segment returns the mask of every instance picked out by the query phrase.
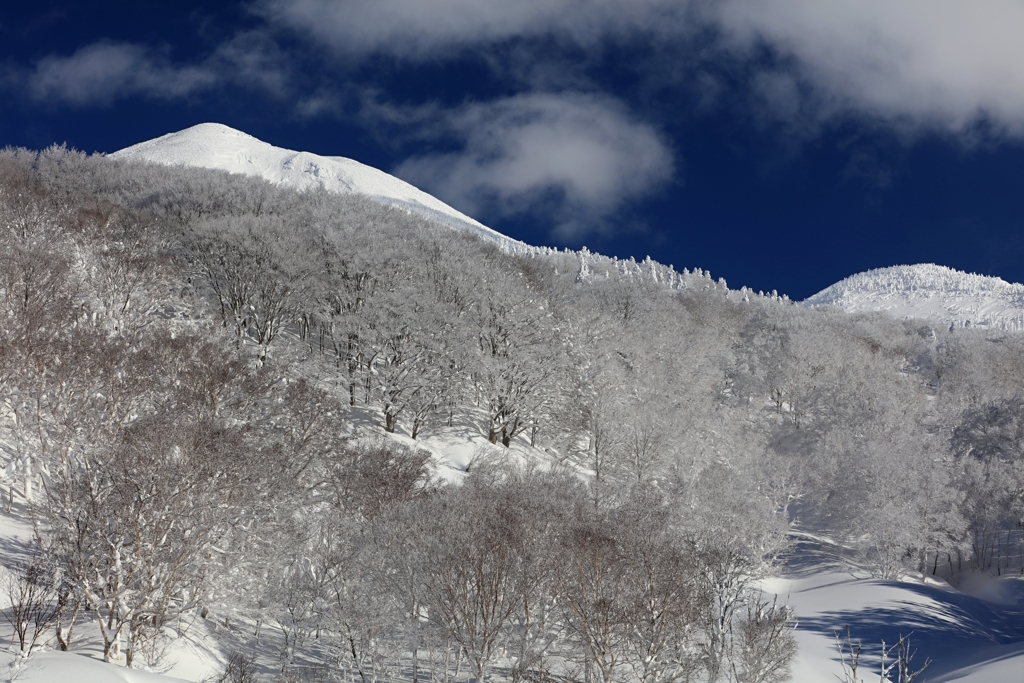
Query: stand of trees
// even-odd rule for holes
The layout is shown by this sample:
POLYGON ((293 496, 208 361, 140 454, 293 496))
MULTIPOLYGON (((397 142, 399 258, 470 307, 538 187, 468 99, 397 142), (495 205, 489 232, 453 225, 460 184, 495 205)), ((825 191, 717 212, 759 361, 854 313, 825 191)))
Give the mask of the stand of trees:
POLYGON ((538 250, 515 254, 364 198, 286 191, 260 181, 197 170, 122 163, 54 147, 41 153, 6 149, 0 155, 0 444, 8 508, 18 501, 37 515, 45 581, 34 563, 30 582, 56 594, 60 646, 73 648, 74 625, 85 609, 97 619, 108 657, 130 663, 180 617, 224 602, 285 633, 284 669, 312 634, 331 640, 331 664, 364 683, 411 669, 413 678, 576 675, 585 681, 782 681, 792 650, 786 607, 765 601, 752 587, 785 551, 787 528, 794 524, 844 537, 857 549, 850 560, 879 574, 1024 571, 1024 472, 1022 460, 1024 337, 976 330, 945 331, 887 317, 805 309, 778 297, 731 290, 705 273, 579 253, 538 250), (353 434, 354 418, 375 420, 384 432, 420 439, 452 426, 475 429, 500 454, 533 446, 552 462, 544 472, 502 463, 477 466, 460 486, 439 486, 422 451, 353 434))

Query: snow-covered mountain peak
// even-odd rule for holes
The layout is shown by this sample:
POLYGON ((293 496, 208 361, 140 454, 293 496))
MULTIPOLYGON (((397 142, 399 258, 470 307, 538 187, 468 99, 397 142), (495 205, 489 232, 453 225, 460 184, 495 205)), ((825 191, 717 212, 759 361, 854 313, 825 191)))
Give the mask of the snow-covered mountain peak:
POLYGON ((1024 285, 1007 282, 999 278, 968 273, 932 264, 917 264, 876 269, 853 275, 821 291, 803 302, 807 306, 834 305, 850 312, 885 311, 899 318, 923 318, 954 327, 977 327, 1010 330, 1024 330, 1024 285))
POLYGON ((302 190, 320 188, 333 192, 362 194, 387 204, 397 206, 424 216, 454 229, 467 230, 515 250, 522 249, 524 245, 493 230, 406 182, 379 170, 345 157, 328 157, 276 147, 238 130, 216 123, 202 123, 184 130, 131 146, 109 155, 116 159, 138 159, 165 164, 206 168, 259 177, 274 183, 302 190))

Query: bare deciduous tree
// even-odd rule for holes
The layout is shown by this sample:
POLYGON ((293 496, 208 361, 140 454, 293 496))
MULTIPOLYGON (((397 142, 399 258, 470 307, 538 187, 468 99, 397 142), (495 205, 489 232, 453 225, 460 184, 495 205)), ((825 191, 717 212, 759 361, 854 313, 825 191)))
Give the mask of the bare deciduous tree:
POLYGON ((41 637, 53 627, 57 616, 56 593, 52 571, 43 561, 43 557, 32 557, 25 565, 16 567, 7 574, 3 581, 5 593, 10 603, 8 607, 2 610, 4 617, 12 626, 19 645, 19 650, 23 656, 28 656, 33 652, 41 637))

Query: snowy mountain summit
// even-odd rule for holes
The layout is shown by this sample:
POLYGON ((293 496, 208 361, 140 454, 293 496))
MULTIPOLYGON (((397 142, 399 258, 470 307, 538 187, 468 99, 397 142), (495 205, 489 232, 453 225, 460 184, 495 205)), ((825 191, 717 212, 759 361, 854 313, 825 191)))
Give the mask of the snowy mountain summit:
POLYGON ((307 152, 298 152, 273 146, 245 133, 221 124, 205 123, 125 148, 110 155, 113 159, 137 159, 170 165, 181 165, 219 170, 263 178, 273 183, 302 190, 320 188, 333 192, 362 194, 378 201, 414 212, 454 229, 466 230, 513 249, 523 245, 487 227, 408 183, 377 169, 344 157, 326 157, 307 152))
POLYGON ((967 273, 932 264, 918 264, 877 269, 853 275, 817 293, 803 302, 807 306, 834 305, 850 312, 885 311, 899 318, 923 318, 954 327, 976 327, 1017 331, 1024 330, 1024 285, 1007 282, 999 278, 967 273))

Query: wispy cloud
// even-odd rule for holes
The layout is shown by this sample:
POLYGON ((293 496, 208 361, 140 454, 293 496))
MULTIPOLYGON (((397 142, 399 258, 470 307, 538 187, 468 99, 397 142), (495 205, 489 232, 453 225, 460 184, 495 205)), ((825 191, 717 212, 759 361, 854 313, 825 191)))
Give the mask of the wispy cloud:
POLYGON ((7 90, 20 89, 37 102, 83 106, 107 106, 119 99, 134 97, 167 100, 187 98, 219 86, 241 86, 278 98, 293 92, 295 87, 290 58, 267 33, 256 29, 237 33, 204 58, 187 63, 175 63, 163 52, 141 44, 100 41, 83 47, 68 55, 48 55, 32 65, 9 69, 3 85, 7 90))
POLYGON ((794 116, 796 83, 803 85, 802 99, 810 98, 819 118, 858 114, 910 132, 919 128, 968 134, 979 122, 1015 136, 1024 135, 1024 42, 1020 38, 1024 25, 1024 4, 1016 0, 900 0, 722 0, 708 7, 706 17, 723 30, 723 47, 749 58, 767 46, 784 66, 757 78, 756 84, 763 88, 766 101, 782 119, 794 116))
POLYGON ((221 81, 249 87, 260 90, 273 97, 284 97, 295 90, 295 79, 289 55, 278 44, 275 40, 264 31, 258 30, 251 30, 238 33, 218 47, 210 58, 205 61, 204 67, 219 75, 221 81))
POLYGON ((624 34, 637 29, 650 29, 669 25, 677 28, 684 26, 690 0, 590 0, 584 4, 576 0, 535 0, 523 1, 493 0, 302 0, 262 0, 256 7, 270 22, 306 33, 342 53, 355 55, 370 52, 380 52, 412 58, 429 57, 467 46, 557 34, 579 43, 594 43, 613 33, 624 34))
POLYGON ((505 215, 523 213, 544 214, 561 238, 578 238, 587 233, 607 230, 607 220, 629 202, 646 196, 665 185, 674 173, 672 150, 656 129, 633 118, 621 103, 603 96, 559 93, 522 95, 484 103, 474 103, 448 112, 430 109, 429 118, 445 122, 428 129, 436 136, 452 136, 459 142, 457 151, 416 156, 398 166, 396 174, 470 213, 495 212, 505 215))
POLYGON ((294 62, 323 63, 325 50, 350 65, 371 56, 386 55, 413 62, 442 60, 467 49, 508 56, 495 61, 496 78, 509 80, 514 90, 599 89, 570 66, 583 55, 599 53, 608 40, 631 39, 633 46, 647 44, 652 55, 673 55, 699 40, 699 68, 686 70, 694 88, 707 93, 707 75, 719 67, 732 75, 719 83, 739 81, 747 97, 725 97, 722 102, 741 102, 810 136, 833 120, 855 117, 908 134, 935 130, 968 137, 978 133, 1024 137, 1024 4, 1016 0, 702 0, 555 0, 252 0, 262 24, 233 36, 200 61, 177 64, 161 51, 133 43, 97 42, 68 55, 52 55, 18 70, 18 78, 33 100, 99 106, 119 97, 140 96, 169 99, 189 96, 217 85, 241 85, 273 96, 294 95, 299 114, 307 116, 339 110, 326 94, 347 70, 311 75, 306 86, 296 85, 294 62), (282 30, 302 39, 278 42, 282 30), (570 50, 550 49, 551 41, 570 50))
POLYGON ((294 31, 353 60, 369 54, 386 54, 409 60, 436 60, 459 50, 553 37, 587 49, 598 49, 607 39, 644 37, 653 51, 676 50, 700 34, 702 58, 710 62, 740 59, 749 97, 739 101, 758 103, 769 115, 804 126, 813 134, 817 126, 839 117, 858 116, 904 131, 935 130, 966 134, 980 123, 1012 136, 1024 136, 1024 5, 1018 0, 828 0, 592 0, 582 5, 578 0, 532 0, 528 2, 489 0, 260 0, 256 6, 270 25, 294 31), (707 35, 718 37, 708 51, 707 35), (773 55, 766 67, 765 54, 773 55))
POLYGON ((121 97, 142 95, 163 99, 179 98, 210 87, 217 82, 217 75, 206 66, 178 66, 148 48, 136 44, 100 42, 82 48, 68 56, 51 55, 40 60, 33 68, 23 71, 21 75, 30 96, 37 101, 83 105, 106 105, 121 97))

